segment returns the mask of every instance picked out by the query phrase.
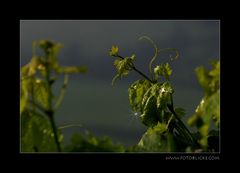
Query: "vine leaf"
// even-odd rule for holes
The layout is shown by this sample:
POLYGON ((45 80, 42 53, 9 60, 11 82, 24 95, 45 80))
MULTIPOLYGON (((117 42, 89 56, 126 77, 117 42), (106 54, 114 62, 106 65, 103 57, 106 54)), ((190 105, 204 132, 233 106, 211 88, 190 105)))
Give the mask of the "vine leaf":
POLYGON ((120 80, 123 76, 127 76, 132 69, 133 67, 133 61, 134 61, 136 57, 134 54, 130 57, 126 57, 122 59, 117 59, 114 61, 114 65, 117 71, 117 75, 113 78, 112 83, 113 86, 115 81, 117 81, 115 80, 119 78, 120 80))
MULTIPOLYGON (((51 126, 49 122, 46 118, 46 117, 36 113, 33 114, 32 112, 28 111, 24 111, 21 117, 21 151, 24 152, 34 152, 33 148, 35 147, 37 148, 39 152, 52 152, 56 151, 56 148, 54 140, 51 126)), ((59 130, 59 139, 61 143, 63 139, 63 138, 59 130)))
POLYGON ((138 80, 136 81, 130 86, 128 90, 129 94, 129 101, 131 106, 135 112, 137 112, 141 110, 142 106, 142 103, 141 105, 144 95, 146 92, 152 85, 148 80, 142 79, 143 80, 138 80))
POLYGON ((167 126, 164 124, 158 123, 157 125, 152 128, 148 128, 147 132, 145 133, 138 144, 138 147, 142 150, 140 151, 146 152, 150 151, 151 152, 174 152, 176 149, 175 141, 173 135, 168 132, 167 131, 167 126))
POLYGON ((20 116, 24 110, 27 106, 28 102, 28 80, 22 80, 21 83, 21 91, 20 95, 21 93, 20 98, 20 116))
POLYGON ((169 80, 169 76, 170 77, 172 73, 172 69, 170 68, 168 63, 164 64, 161 64, 157 66, 154 68, 155 78, 157 79, 161 76, 162 76, 167 80, 169 80))
MULTIPOLYGON (((87 70, 85 66, 69 66, 65 67, 59 65, 57 58, 58 53, 62 47, 62 44, 49 40, 42 40, 38 41, 34 41, 32 47, 33 56, 29 63, 22 67, 21 68, 21 87, 20 104, 21 126, 21 151, 25 152, 40 151, 38 152, 47 151, 61 151, 61 144, 63 137, 60 130, 55 129, 55 123, 53 120, 50 124, 49 119, 45 119, 48 117, 53 119, 54 115, 55 109, 53 109, 52 104, 54 97, 54 93, 51 88, 53 84, 57 78, 59 74, 65 74, 65 76, 70 73, 83 73, 87 70), (43 51, 44 55, 42 56, 36 56, 36 50, 37 46, 43 51)), ((64 94, 65 93, 61 92, 59 102, 63 99, 64 94)), ((64 81, 64 88, 66 88, 66 85, 64 81)))
POLYGON ((151 127, 157 124, 158 120, 158 116, 156 115, 158 115, 157 104, 156 105, 157 100, 155 96, 151 95, 153 96, 151 96, 147 99, 146 103, 143 108, 143 111, 140 117, 143 124, 144 124, 149 127, 151 127))
POLYGON ((219 61, 216 61, 212 62, 212 69, 208 72, 204 67, 200 67, 196 68, 196 74, 198 78, 198 80, 203 89, 205 94, 203 98, 198 106, 195 111, 195 114, 191 117, 189 118, 188 123, 191 126, 195 126, 197 127, 199 131, 201 136, 200 141, 201 146, 205 149, 208 147, 208 136, 211 119, 215 124, 217 128, 219 128, 220 122, 220 85, 219 81, 220 75, 220 63, 219 61))
POLYGON ((112 46, 112 47, 109 52, 109 55, 112 56, 117 56, 119 51, 119 48, 116 46, 112 46))
POLYGON ((130 87, 129 91, 129 95, 130 103, 134 110, 136 111, 140 111, 141 115, 140 118, 142 122, 142 123, 149 127, 151 127, 155 125, 159 122, 167 122, 170 117, 167 113, 167 104, 169 104, 171 100, 171 94, 174 92, 172 86, 167 82, 163 83, 151 84, 144 80, 144 81, 141 80, 136 82, 130 87))

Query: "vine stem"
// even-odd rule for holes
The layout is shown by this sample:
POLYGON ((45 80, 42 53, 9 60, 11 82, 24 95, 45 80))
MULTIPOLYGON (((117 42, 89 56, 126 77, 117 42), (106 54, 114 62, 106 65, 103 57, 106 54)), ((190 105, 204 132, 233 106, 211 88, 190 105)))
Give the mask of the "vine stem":
POLYGON ((56 145, 58 153, 59 152, 61 152, 61 148, 58 136, 57 131, 56 125, 54 119, 54 111, 52 107, 52 98, 51 83, 50 74, 51 72, 49 67, 49 63, 47 60, 46 67, 46 79, 48 91, 48 104, 47 111, 45 111, 47 115, 49 118, 52 128, 53 132, 56 145))
MULTIPOLYGON (((152 80, 142 72, 135 67, 133 63, 131 66, 132 69, 142 76, 147 80, 152 83, 154 83, 154 81, 152 80)), ((119 55, 115 55, 114 57, 119 57, 117 58, 125 59, 123 57, 119 55)))
POLYGON ((185 131, 184 132, 188 133, 185 135, 185 134, 183 135, 187 137, 187 136, 191 139, 191 143, 197 146, 198 144, 197 140, 195 138, 184 124, 178 116, 174 110, 173 99, 172 94, 170 94, 171 104, 168 104, 167 106, 171 113, 174 115, 178 122, 181 129, 185 131))
POLYGON ((48 116, 50 120, 51 125, 53 130, 54 137, 58 152, 61 152, 61 149, 59 139, 58 137, 56 125, 54 119, 53 112, 48 112, 48 116))
POLYGON ((152 83, 155 83, 153 81, 144 74, 134 66, 132 66, 133 71, 134 70, 146 79, 152 83))
MULTIPOLYGON (((37 108, 38 108, 38 111, 39 110, 46 114, 46 110, 43 106, 36 102, 31 99, 29 99, 29 103, 33 105, 37 108)), ((34 109, 32 110, 35 112, 37 111, 34 109)))

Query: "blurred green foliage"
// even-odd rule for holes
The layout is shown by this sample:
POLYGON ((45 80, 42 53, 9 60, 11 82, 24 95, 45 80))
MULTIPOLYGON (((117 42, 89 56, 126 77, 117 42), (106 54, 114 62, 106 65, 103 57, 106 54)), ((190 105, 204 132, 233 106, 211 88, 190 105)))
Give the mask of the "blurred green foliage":
POLYGON ((147 132, 145 132, 138 145, 139 147, 142 151, 153 152, 171 152, 175 151, 175 143, 174 138, 172 134, 168 132, 167 127, 165 124, 158 123, 157 125, 152 128, 148 128, 147 132))
POLYGON ((89 132, 87 132, 83 135, 82 135, 78 133, 73 134, 71 141, 71 144, 65 147, 65 151, 68 152, 124 152, 125 150, 124 146, 123 146, 120 144, 113 144, 113 143, 109 137, 105 136, 102 138, 97 137, 91 133, 89 132))
MULTIPOLYGON (((35 112, 27 111, 26 110, 22 113, 21 118, 21 151, 24 152, 50 152, 57 151, 57 150, 54 139, 54 134, 53 134, 51 126, 47 117, 35 112)), ((63 134, 62 136, 60 129, 58 132, 60 142, 64 141, 63 140, 63 134)))
POLYGON ((29 63, 22 67, 21 66, 20 108, 21 130, 21 152, 52 152, 59 151, 62 147, 63 136, 60 131, 56 126, 54 120, 54 113, 61 103, 62 102, 67 85, 68 80, 68 74, 73 73, 84 73, 88 69, 84 66, 67 66, 67 67, 59 65, 57 57, 58 54, 63 45, 50 40, 41 40, 39 41, 33 41, 33 56, 29 63), (62 73, 64 76, 64 82, 60 93, 57 97, 53 94, 52 87, 55 82, 62 73), (41 56, 36 55, 36 49, 39 48, 45 53, 41 56))
POLYGON ((209 128, 212 120, 218 129, 220 125, 220 62, 218 61, 211 61, 212 69, 208 71, 204 67, 200 67, 196 68, 196 74, 198 78, 198 80, 204 91, 205 95, 196 109, 195 114, 188 120, 188 124, 191 126, 196 126, 198 130, 200 133, 201 137, 199 142, 204 149, 207 149, 208 147, 209 128))

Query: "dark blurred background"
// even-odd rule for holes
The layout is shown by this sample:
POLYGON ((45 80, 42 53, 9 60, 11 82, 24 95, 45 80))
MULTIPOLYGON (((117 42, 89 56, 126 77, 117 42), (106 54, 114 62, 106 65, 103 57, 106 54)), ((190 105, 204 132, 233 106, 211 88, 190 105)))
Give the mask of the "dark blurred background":
MULTIPOLYGON (((131 56, 133 53, 137 55, 136 65, 140 70, 148 74, 148 62, 154 54, 154 50, 151 44, 145 40, 138 41, 139 37, 145 35, 151 37, 155 42, 159 48, 177 48, 180 52, 180 59, 170 64, 173 69, 173 74, 171 80, 175 89, 174 100, 176 106, 183 107, 186 111, 184 122, 193 114, 195 109, 203 95, 203 92, 197 81, 194 71, 196 67, 201 66, 210 67, 208 63, 210 59, 219 59, 220 55, 220 21, 214 20, 201 21, 195 20, 20 20, 20 36, 21 66, 25 65, 31 58, 32 54, 32 41, 42 39, 50 39, 63 44, 64 46, 59 55, 59 60, 62 65, 86 65, 89 69, 88 73, 84 74, 70 76, 68 89, 61 107, 56 113, 56 121, 59 126, 70 123, 81 124, 81 128, 77 127, 73 127, 63 130, 65 137, 64 143, 69 143, 70 135, 74 132, 82 132, 87 129, 100 137, 106 135, 111 137, 114 142, 119 142, 127 146, 137 143, 146 129, 131 109, 128 100, 128 86, 135 80, 139 79, 139 75, 132 71, 128 77, 116 82, 114 87, 111 86, 111 81, 116 73, 113 64, 114 58, 108 56, 108 52, 112 45, 117 45, 120 49, 120 55, 125 56, 131 56)), ((168 54, 161 54, 156 63, 168 60, 168 54)), ((61 85, 62 79, 55 86, 57 93, 61 85)))

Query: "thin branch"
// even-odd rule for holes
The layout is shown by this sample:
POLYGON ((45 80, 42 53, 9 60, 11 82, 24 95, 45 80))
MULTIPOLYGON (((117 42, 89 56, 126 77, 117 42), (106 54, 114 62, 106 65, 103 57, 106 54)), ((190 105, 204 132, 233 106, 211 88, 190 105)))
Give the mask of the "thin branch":
POLYGON ((181 120, 178 116, 174 110, 173 102, 172 93, 170 99, 171 97, 171 104, 168 104, 167 106, 170 111, 174 115, 178 122, 181 128, 185 130, 186 131, 188 136, 189 136, 191 140, 194 144, 194 145, 198 145, 198 143, 194 136, 192 135, 188 129, 181 120))
MULTIPOLYGON (((59 152, 61 152, 61 147, 58 136, 56 125, 54 119, 54 111, 52 105, 52 98, 51 81, 50 77, 51 71, 49 70, 51 70, 49 65, 47 62, 46 67, 46 78, 48 90, 47 89, 48 93, 48 102, 47 111, 46 113, 49 118, 52 128, 54 135, 54 137, 58 153, 59 152)), ((48 54, 46 57, 48 58, 48 54)))
POLYGON ((155 83, 143 73, 134 66, 131 68, 134 70, 142 76, 150 82, 153 83, 155 83))
POLYGON ((67 124, 69 125, 64 125, 57 128, 59 129, 63 129, 71 127, 82 127, 82 125, 80 124, 67 124))
POLYGON ((114 55, 112 56, 117 57, 121 59, 123 59, 125 58, 119 55, 114 55))
MULTIPOLYGON (((142 72, 135 67, 133 63, 131 67, 131 68, 139 74, 149 81, 149 82, 154 83, 154 81, 153 81, 147 76, 142 72)), ((115 55, 114 57, 117 57, 123 59, 125 58, 119 55, 115 55)))
POLYGON ((48 112, 48 117, 49 117, 52 128, 54 135, 54 137, 56 144, 58 152, 61 152, 61 148, 59 140, 56 126, 54 120, 53 112, 51 111, 48 112))

